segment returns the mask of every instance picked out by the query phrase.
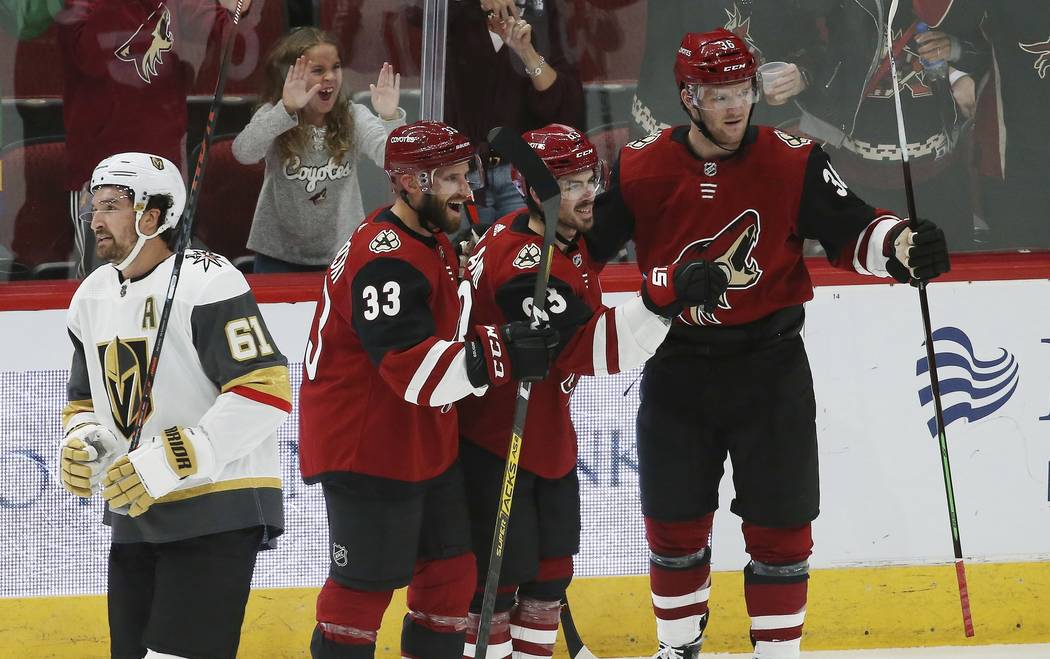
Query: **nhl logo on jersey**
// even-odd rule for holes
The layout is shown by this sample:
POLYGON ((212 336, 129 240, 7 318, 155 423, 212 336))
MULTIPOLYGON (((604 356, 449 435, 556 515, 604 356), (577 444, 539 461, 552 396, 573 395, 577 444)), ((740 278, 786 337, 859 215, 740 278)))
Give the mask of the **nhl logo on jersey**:
POLYGON ((583 261, 581 253, 577 253, 573 255, 572 260, 573 264, 578 268, 582 266, 583 261))
POLYGON ((704 175, 711 177, 715 176, 717 173, 717 164, 713 162, 705 162, 703 166, 703 171, 704 175))
POLYGON ((382 253, 391 252, 397 250, 401 245, 400 241, 397 235, 393 230, 385 229, 378 234, 371 242, 369 246, 370 251, 377 253, 382 253))
POLYGON ((340 567, 345 567, 348 562, 348 552, 345 546, 333 542, 332 547, 332 559, 335 564, 340 567))
POLYGON ((541 254, 540 248, 533 243, 529 243, 521 248, 513 262, 513 267, 524 270, 533 268, 539 265, 541 254))

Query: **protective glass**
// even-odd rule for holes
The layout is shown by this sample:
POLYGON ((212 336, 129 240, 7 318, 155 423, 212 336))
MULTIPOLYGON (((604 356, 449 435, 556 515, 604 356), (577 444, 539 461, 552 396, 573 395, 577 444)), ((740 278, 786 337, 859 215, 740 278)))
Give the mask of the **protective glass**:
POLYGON ((691 100, 695 106, 705 110, 722 111, 739 107, 746 107, 759 101, 758 86, 753 78, 750 85, 744 86, 714 86, 690 85, 689 89, 691 100))

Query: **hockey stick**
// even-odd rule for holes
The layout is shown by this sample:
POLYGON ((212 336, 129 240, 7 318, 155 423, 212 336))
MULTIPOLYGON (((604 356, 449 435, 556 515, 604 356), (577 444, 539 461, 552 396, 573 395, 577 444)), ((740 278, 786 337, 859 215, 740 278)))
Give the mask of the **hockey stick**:
POLYGON ((561 624, 567 648, 571 659, 598 659, 586 646, 582 640, 577 629, 570 610, 568 599, 564 598, 562 605, 560 615, 561 624))
POLYGON ((203 176, 222 101, 226 74, 241 14, 243 0, 238 0, 232 19, 234 24, 229 27, 222 50, 217 82, 190 188, 188 201, 184 209, 174 250, 175 258, 149 364, 142 387, 141 400, 134 430, 129 447, 129 453, 139 446, 142 431, 149 408, 154 381, 176 291, 186 250, 190 243, 201 181, 203 176))
MULTIPOLYGON (((965 637, 973 637, 974 633, 954 494, 936 362, 929 307, 925 281, 918 281, 918 288, 925 338, 925 342, 938 435, 940 455, 954 549, 955 563, 963 620, 965 637)), ((908 155, 903 113, 900 98, 896 67, 893 62, 892 27, 899 0, 892 0, 888 15, 886 37, 890 55, 890 69, 894 86, 894 98, 902 160, 902 164, 910 227, 915 229, 918 221, 908 155)))
MULTIPOLYGON (((540 198, 544 223, 543 246, 533 295, 532 326, 538 326, 544 317, 549 276, 560 206, 560 187, 551 172, 515 129, 506 127, 496 127, 488 135, 489 144, 516 167, 540 198)), ((475 659, 485 659, 510 517, 511 508, 531 388, 531 382, 519 382, 511 435, 503 478, 499 505, 490 553, 475 651, 475 659)))

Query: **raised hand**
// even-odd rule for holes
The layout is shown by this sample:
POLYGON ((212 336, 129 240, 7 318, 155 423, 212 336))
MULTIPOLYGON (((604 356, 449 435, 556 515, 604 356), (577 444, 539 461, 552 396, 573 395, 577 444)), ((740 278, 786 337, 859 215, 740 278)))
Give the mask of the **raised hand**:
POLYGON ((392 64, 384 62, 375 84, 370 84, 371 102, 373 108, 383 120, 392 120, 397 118, 397 110, 399 105, 400 89, 400 74, 395 74, 392 64))
POLYGON ((512 19, 516 20, 519 16, 518 9, 514 0, 480 0, 480 5, 483 11, 487 12, 492 20, 501 22, 507 19, 512 19))
POLYGON ((286 78, 283 89, 282 102, 287 112, 294 113, 305 107, 321 88, 321 83, 314 84, 311 88, 307 88, 307 71, 311 62, 301 55, 289 69, 286 78))

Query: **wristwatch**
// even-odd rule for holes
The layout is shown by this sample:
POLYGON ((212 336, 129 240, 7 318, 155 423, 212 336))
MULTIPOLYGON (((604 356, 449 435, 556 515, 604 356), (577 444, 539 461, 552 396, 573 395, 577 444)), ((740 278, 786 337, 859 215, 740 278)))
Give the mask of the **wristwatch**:
POLYGON ((537 64, 534 68, 530 68, 526 65, 525 71, 529 76, 534 78, 539 76, 542 72, 543 68, 546 64, 545 58, 541 55, 537 64))

